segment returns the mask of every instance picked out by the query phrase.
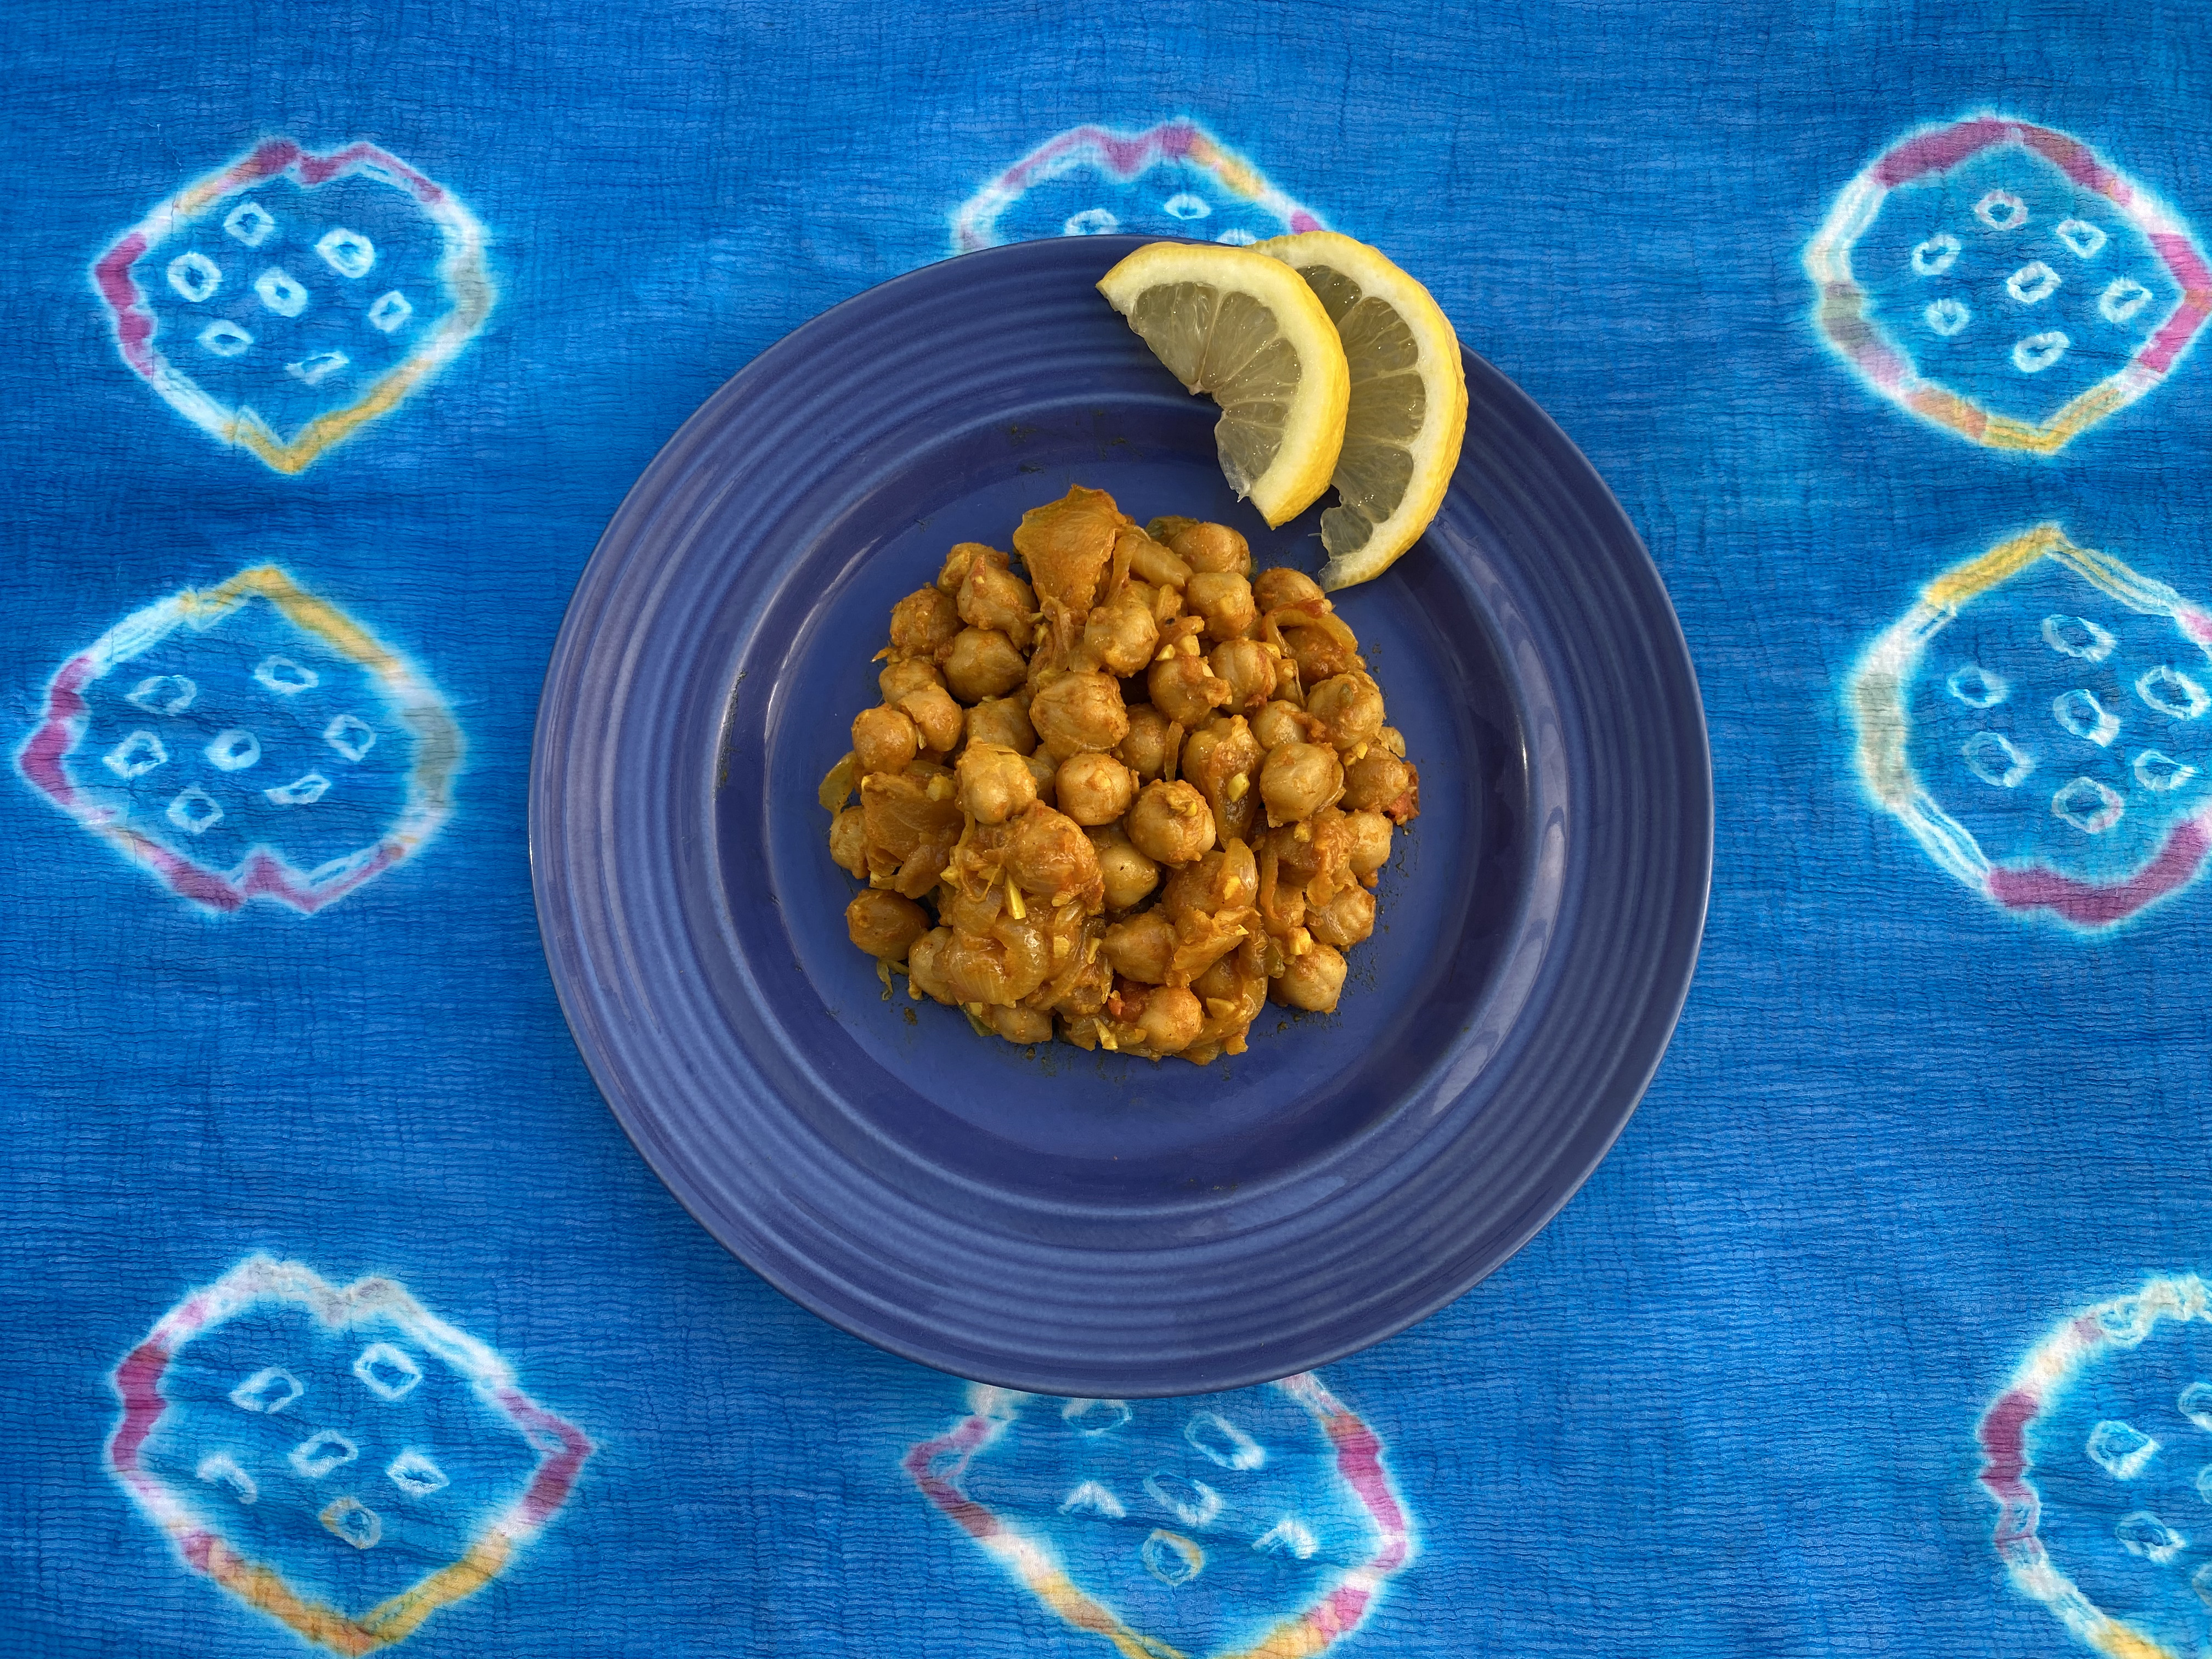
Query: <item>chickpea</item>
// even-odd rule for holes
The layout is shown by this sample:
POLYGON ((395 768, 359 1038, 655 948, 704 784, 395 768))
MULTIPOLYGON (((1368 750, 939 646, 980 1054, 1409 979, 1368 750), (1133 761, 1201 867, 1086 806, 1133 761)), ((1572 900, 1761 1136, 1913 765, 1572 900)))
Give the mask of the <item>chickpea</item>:
POLYGON ((969 744, 987 744, 1013 750, 1025 756, 1036 747, 1036 738, 1024 707, 1018 700, 1007 698, 984 698, 965 712, 965 733, 969 744))
POLYGON ((1202 794, 1188 782, 1153 782, 1144 787, 1125 819, 1125 828, 1136 848, 1160 864, 1182 865, 1194 861, 1213 848, 1216 837, 1216 823, 1202 794))
POLYGON ((948 754, 961 744, 966 728, 966 714, 944 687, 933 684, 908 693, 897 705, 915 724, 925 750, 939 755, 948 754))
POLYGON ((883 701, 886 705, 896 707, 908 694, 931 687, 942 687, 945 680, 933 661, 920 658, 907 658, 886 663, 878 677, 883 701))
MULTIPOLYGON (((1024 685, 1011 696, 1024 702, 1025 709, 1033 707, 1035 696, 1038 690, 1064 672, 1082 668, 1083 664, 1064 659, 1057 647, 1057 636, 1048 622, 1046 632, 1041 636, 1041 641, 1030 656, 1024 685)), ((1072 650, 1068 654, 1071 659, 1078 653, 1072 650)))
POLYGON ((1109 754, 1089 751, 1071 757, 1060 766, 1054 781, 1059 809, 1078 823, 1087 826, 1109 823, 1119 819, 1133 802, 1139 785, 1135 775, 1127 766, 1109 754))
POLYGON ((1213 674, 1206 657, 1184 653, 1179 649, 1175 654, 1152 664, 1147 673, 1147 685, 1153 705, 1170 719, 1194 729, 1214 709, 1229 702, 1230 686, 1213 674))
POLYGON ((1346 821, 1349 848, 1349 866, 1355 875, 1364 878, 1382 868, 1390 857, 1393 828, 1391 821, 1381 812, 1370 810, 1358 810, 1347 812, 1346 821))
POLYGON ((1368 673, 1355 671, 1322 680, 1307 691, 1306 711, 1314 720, 1313 740, 1328 743, 1344 752, 1376 740, 1384 720, 1383 700, 1378 686, 1368 673))
POLYGON ((1344 887, 1324 903, 1309 906, 1304 923, 1316 940, 1340 951, 1359 944, 1370 936, 1375 926, 1376 902, 1374 895, 1364 887, 1355 884, 1344 887))
POLYGON ((853 720, 852 746, 817 788, 835 861, 867 888, 847 905, 848 935, 886 968, 903 961, 912 994, 964 1007, 976 1025, 1018 1045, 1079 1040, 1198 1064, 1245 1052, 1249 1028, 1268 1000, 1319 1012, 1338 1008, 1350 951, 1376 932, 1379 873, 1418 805, 1419 777, 1352 629, 1311 576, 1287 568, 1255 573, 1250 544, 1231 526, 1164 516, 1140 530, 1104 492, 1079 488, 1023 515, 1009 554, 975 541, 950 547, 932 583, 892 607, 891 644, 873 668, 883 702, 853 720))
POLYGON ((953 597, 933 586, 921 589, 896 603, 890 616, 890 644, 894 658, 936 658, 960 630, 961 624, 953 597))
POLYGON ((955 544, 949 551, 934 584, 942 591, 957 597, 972 566, 980 559, 988 568, 1006 570, 1011 562, 1008 554, 979 543, 964 542, 955 544))
POLYGON ((899 708, 878 707, 863 710, 853 721, 851 732, 857 767, 861 774, 902 772, 916 757, 921 744, 914 720, 899 708))
POLYGON ((1264 645, 1248 638, 1227 640, 1214 646, 1208 660, 1214 674, 1230 687, 1230 698, 1224 707, 1231 713, 1254 714, 1267 705, 1275 690, 1278 678, 1274 657, 1264 645))
POLYGON ((1307 731, 1301 712, 1290 702, 1278 700, 1269 702, 1250 720, 1251 729, 1263 748, 1271 750, 1288 744, 1305 741, 1307 731))
POLYGON ((1194 863, 1181 866, 1170 878, 1158 908, 1174 921, 1195 913, 1209 915, 1251 907, 1256 897, 1259 880, 1255 856, 1241 840, 1217 848, 1194 863))
POLYGON ((1085 926, 1073 947, 1080 965, 1072 974, 1054 977, 1049 1005, 1051 1011, 1072 1020, 1097 1014, 1103 1010, 1112 987, 1112 970, 1101 954, 1090 947, 1103 937, 1103 926, 1094 921, 1085 926))
POLYGON ((948 852, 965 827, 952 775, 945 769, 919 760, 902 774, 872 774, 862 780, 860 799, 866 823, 872 873, 881 872, 872 862, 876 854, 885 854, 896 864, 929 844, 948 852))
POLYGON ((1305 894, 1291 876, 1281 871, 1279 861, 1276 884, 1258 906, 1265 930, 1279 939, 1287 938, 1304 926, 1307 908, 1305 894))
POLYGON ((1101 949, 1116 975, 1148 985, 1163 984, 1170 968, 1177 941, 1173 926, 1156 911, 1148 911, 1108 927, 1101 949))
POLYGON ((1006 874, 1025 891, 1058 902, 1100 886, 1097 854, 1081 828, 1067 817, 1040 803, 1032 804, 1015 820, 1007 851, 1006 874))
POLYGON ((1029 584, 1006 569, 978 559, 972 564, 958 590, 957 603, 959 614, 970 627, 1003 633, 1017 648, 1027 648, 1033 631, 1030 618, 1037 611, 1036 598, 1029 584))
POLYGON ((866 823, 864 811, 858 805, 842 808, 833 820, 829 836, 833 861, 857 878, 867 878, 866 823))
POLYGON ((1133 675, 1149 663, 1158 647, 1158 628, 1144 598, 1127 593, 1115 602, 1091 611, 1085 629, 1082 641, 1085 656, 1116 677, 1133 675))
POLYGON ((991 1007, 985 1018, 995 1033, 1009 1042, 1022 1045, 1035 1045, 1050 1042, 1054 1033, 1051 1014, 1033 1009, 1016 1006, 991 1007))
POLYGON ((956 1000, 943 972, 944 959, 954 939, 952 930, 941 926, 928 932, 909 947, 908 961, 910 986, 943 1004, 956 1000))
POLYGON ((1261 800, 1252 787, 1263 760, 1263 751, 1242 716, 1215 716, 1184 742, 1180 775, 1200 790, 1216 817, 1218 838, 1224 841, 1249 835, 1257 823, 1261 800))
POLYGON ((1347 967, 1342 954, 1327 944, 1316 943, 1304 952, 1291 958, 1280 978, 1273 982, 1276 996, 1289 1006, 1316 1012, 1333 1012, 1337 1006, 1347 967))
POLYGON ((954 635, 941 659, 946 680, 952 693, 964 703, 972 703, 988 696, 1003 696, 1021 685, 1028 672, 1027 660, 1005 634, 991 629, 963 628, 954 635))
POLYGON ((1413 812, 1402 810, 1403 804, 1415 787, 1415 775, 1411 766, 1383 750, 1370 750, 1370 753, 1346 769, 1344 804, 1350 810, 1377 810, 1401 822, 1413 812))
POLYGON ((1265 971, 1264 950, 1261 941, 1254 939, 1215 963, 1192 981, 1191 989, 1200 1000, 1218 1031, 1229 1026, 1248 1026, 1265 1006, 1269 982, 1265 971))
POLYGON ((1050 969, 1049 941, 1041 926, 1003 919, 987 934, 970 934, 954 930, 952 939, 939 959, 939 970, 956 1002, 1000 1006, 1016 1003, 1042 985, 1050 969))
POLYGON ((1157 888, 1161 877, 1158 865, 1137 849, 1117 824, 1092 829, 1091 836, 1098 856, 1107 909, 1125 911, 1142 902, 1157 888))
POLYGON ((1117 681, 1109 674, 1077 672, 1060 676, 1039 688, 1031 703, 1029 715, 1044 748, 1059 762, 1079 752, 1111 750, 1128 734, 1130 723, 1117 681))
POLYGON ((1278 885, 1303 890, 1310 904, 1325 903, 1339 889, 1356 883, 1349 865, 1352 840, 1347 814, 1326 807, 1302 823, 1281 825, 1270 832, 1267 842, 1277 855, 1278 885))
POLYGON ((937 896, 938 921, 957 934, 978 934, 989 933, 1003 916, 1010 915, 1002 890, 994 885, 978 891, 965 884, 951 883, 941 886, 937 896))
POLYGON ((1025 757, 1008 747, 970 744, 963 753, 956 770, 963 808, 981 825, 1000 824, 1028 809, 1037 799, 1037 787, 1025 757))
POLYGON ((1342 793, 1346 773, 1334 751, 1313 743, 1289 743, 1269 751, 1261 770, 1259 788, 1271 822, 1277 824, 1306 819, 1342 793))
POLYGON ((857 895, 848 906, 845 917, 852 943, 868 954, 885 961, 903 961, 912 945, 932 928, 929 917, 920 905, 891 891, 870 889, 857 895))
POLYGON ((1327 679, 1361 667, 1354 635, 1340 618, 1328 611, 1316 617, 1298 609, 1278 615, 1277 624, 1284 645, 1297 668, 1300 684, 1313 687, 1327 679))
POLYGON ((1129 550, 1129 574, 1141 582, 1149 582, 1155 587, 1179 587, 1190 580, 1190 567, 1139 529, 1123 530, 1120 541, 1115 543, 1114 556, 1120 558, 1123 546, 1129 550))
POLYGON ((1226 571, 1194 573, 1184 592, 1189 610, 1205 618, 1206 636, 1216 642, 1247 638, 1256 626, 1258 613, 1249 582, 1240 574, 1226 571))
POLYGON ((1240 994, 1237 957, 1233 953, 1218 960, 1192 981, 1191 989, 1203 1000, 1235 1000, 1240 994))
POLYGON ((1245 538, 1231 526, 1212 522, 1186 523, 1161 539, 1196 573, 1231 573, 1249 576, 1251 568, 1251 555, 1245 538))
POLYGON ((1158 779, 1165 770, 1170 753, 1169 735, 1170 723, 1164 715, 1149 704, 1140 704, 1128 710, 1130 729, 1115 750, 1121 759, 1134 772, 1142 783, 1158 779))
POLYGON ((1204 1022, 1204 1011, 1196 995, 1187 988, 1164 986, 1151 992, 1133 1022, 1146 1047, 1160 1054, 1176 1054, 1196 1040, 1204 1022))
POLYGON ((1318 604, 1322 609, 1332 609, 1322 589, 1310 578, 1288 567, 1274 567, 1262 573, 1253 581, 1255 600, 1261 611, 1271 611, 1292 605, 1318 604))

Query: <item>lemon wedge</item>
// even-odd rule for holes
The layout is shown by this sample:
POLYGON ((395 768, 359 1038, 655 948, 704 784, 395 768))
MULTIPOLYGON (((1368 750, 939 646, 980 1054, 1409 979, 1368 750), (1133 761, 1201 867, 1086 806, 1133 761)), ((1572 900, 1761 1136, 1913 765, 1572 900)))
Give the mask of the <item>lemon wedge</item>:
POLYGON ((1142 247, 1116 264, 1097 284, 1100 292, 1189 392, 1209 393, 1222 408, 1215 437, 1223 472, 1240 497, 1248 497, 1272 527, 1288 521, 1320 497, 1338 470, 1350 389, 1348 367, 1336 327, 1313 289, 1286 264, 1239 246, 1158 243, 1142 247))
POLYGON ((1422 534, 1437 514, 1455 470, 1464 437, 1467 398, 1462 351, 1451 325, 1425 289, 1374 248, 1336 232, 1316 231, 1258 242, 1246 251, 1270 257, 1297 270, 1310 285, 1340 334, 1352 381, 1344 439, 1333 475, 1340 501, 1321 515, 1322 540, 1330 558, 1318 578, 1323 589, 1334 590, 1370 580, 1389 566, 1422 534))

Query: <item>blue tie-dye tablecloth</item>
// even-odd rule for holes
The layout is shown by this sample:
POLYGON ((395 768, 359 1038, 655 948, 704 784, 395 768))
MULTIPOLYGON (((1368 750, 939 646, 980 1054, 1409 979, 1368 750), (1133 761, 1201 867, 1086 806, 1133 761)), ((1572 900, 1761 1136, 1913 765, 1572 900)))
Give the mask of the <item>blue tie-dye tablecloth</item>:
POLYGON ((1648 4, 882 8, 872 5, 184 7, 29 0, 3 17, 1 672, 15 769, 0 797, 4 1139, 0 1169, 0 1654, 205 1658, 405 1647, 410 1656, 1360 1656, 2200 1654, 2212 1634, 2212 1172, 2207 847, 2212 844, 2212 368, 2194 340, 2212 302, 2212 40, 2185 7, 1648 4), (1384 244, 1591 454, 1650 541, 1698 659, 1718 774, 1717 884, 1698 984, 1650 1097, 1588 1188, 1519 1258, 1445 1314, 1314 1377, 1194 1402, 1065 1402, 969 1389, 847 1339, 771 1293, 684 1216, 623 1139, 575 1056, 545 976, 527 884, 524 790, 539 679, 571 586, 624 488, 700 398, 790 326, 881 277, 994 240, 1120 228, 1243 240, 1319 222, 1384 244))

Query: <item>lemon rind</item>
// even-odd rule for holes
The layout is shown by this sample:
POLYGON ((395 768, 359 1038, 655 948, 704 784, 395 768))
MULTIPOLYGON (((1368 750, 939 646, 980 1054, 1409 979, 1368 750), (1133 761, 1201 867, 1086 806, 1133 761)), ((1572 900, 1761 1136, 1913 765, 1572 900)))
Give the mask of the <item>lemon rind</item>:
POLYGON ((1373 579, 1403 555, 1433 521, 1449 485, 1464 438, 1467 404, 1464 364, 1455 329, 1427 289, 1376 248, 1336 232, 1323 230, 1273 238, 1253 245, 1248 251, 1276 259, 1295 270, 1299 264, 1325 264, 1343 270, 1367 293, 1384 298, 1406 318, 1423 347, 1419 365, 1431 417, 1425 422, 1422 450, 1445 459, 1423 471, 1390 517, 1375 525, 1367 542, 1353 556, 1330 558, 1317 579, 1325 590, 1334 591, 1373 579), (1431 342, 1450 341, 1449 352, 1431 352, 1431 342), (1438 410, 1445 416, 1441 426, 1433 418, 1438 410))
POLYGON ((1296 270, 1248 248, 1226 245, 1163 242, 1146 245, 1122 259, 1097 283, 1098 291, 1127 319, 1140 294, 1155 286, 1188 280, 1249 292, 1275 313, 1279 328, 1298 349, 1301 368, 1299 388, 1273 461, 1251 485, 1247 497, 1272 528, 1279 526, 1306 509, 1330 488, 1341 448, 1350 392, 1349 368, 1336 330, 1319 301, 1296 270))

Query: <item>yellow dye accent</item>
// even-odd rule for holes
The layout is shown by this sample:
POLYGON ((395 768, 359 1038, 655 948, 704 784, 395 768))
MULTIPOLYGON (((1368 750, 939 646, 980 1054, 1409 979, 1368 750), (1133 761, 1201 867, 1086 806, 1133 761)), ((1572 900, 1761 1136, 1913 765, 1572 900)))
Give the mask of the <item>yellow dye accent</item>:
POLYGON ((2054 452, 2082 431, 2130 401, 2121 387, 2108 380, 2087 389, 2058 410, 2045 425, 2045 430, 2051 435, 2049 453, 2054 452))
MULTIPOLYGON (((422 692, 407 664, 337 606, 300 588, 284 571, 271 565, 243 570, 213 589, 179 596, 187 617, 201 627, 209 624, 252 596, 266 599, 300 629, 324 641, 342 655, 376 674, 400 704, 400 717, 417 738, 417 749, 412 779, 424 804, 441 812, 450 806, 452 782, 466 748, 460 729, 448 712, 422 692)), ((402 838, 404 847, 411 848, 411 838, 402 838)))
POLYGON ((383 1645, 382 1641, 335 1609, 299 1595, 283 1577, 270 1568, 245 1559, 219 1540, 210 1545, 209 1560, 210 1574, 250 1607, 278 1620, 304 1638, 356 1659, 383 1645))
POLYGON ((234 185, 235 176, 247 170, 246 164, 241 163, 205 179, 179 192, 173 199, 173 210, 180 216, 193 216, 234 185))
POLYGON ((1105 1638, 1127 1659, 1188 1659, 1182 1650, 1133 1630, 1078 1587, 1064 1573, 1056 1571, 1028 1577, 1029 1587, 1050 1609, 1071 1626, 1105 1638))
POLYGON ((1988 552, 1937 576, 1922 592, 1924 602, 1940 610, 1952 610, 2009 579, 2038 560, 2069 544, 2058 525, 2048 521, 1997 545, 1988 552))
POLYGON ((1223 1659, 1310 1659, 1332 1645, 1336 1638, 1325 1634, 1310 1617, 1285 1622, 1267 1633, 1257 1644, 1223 1659))
POLYGON ((1913 410, 1976 441, 1987 441, 1990 416, 1977 404, 1943 388, 1923 385, 1913 392, 1907 401, 1913 410))
POLYGON ((462 1559, 428 1575, 415 1586, 377 1605, 357 1620, 299 1594, 273 1569, 246 1559, 220 1540, 211 1543, 209 1559, 210 1575, 249 1606, 279 1620, 305 1639, 354 1659, 406 1638, 434 1612, 480 1591, 502 1571, 512 1553, 512 1540, 495 1531, 471 1548, 462 1559))
POLYGON ((1987 418, 1980 440, 1986 447, 2002 450, 2047 454, 2058 447, 2045 429, 2003 416, 1991 416, 1987 418))
POLYGON ((502 1571, 513 1550, 510 1540, 495 1532, 474 1546, 461 1559, 430 1575, 412 1588, 377 1605, 359 1620, 359 1626, 381 1645, 395 1643, 411 1634, 433 1612, 480 1591, 502 1571))
POLYGON ((2130 1626, 2118 1621, 2110 1621, 2093 1633, 2089 1639, 2098 1649, 2115 1659, 2178 1659, 2170 1649, 2143 1636, 2130 1626))
POLYGON ((228 441, 245 447, 276 471, 291 475, 302 471, 327 448, 398 404, 473 333, 491 309, 493 293, 481 251, 471 248, 446 275, 457 296, 456 308, 442 323, 435 337, 375 383, 366 396, 354 404, 316 416, 288 444, 249 410, 234 419, 223 434, 228 441))
POLYGON ((1858 755, 1859 766, 1868 787, 1885 807, 1898 808, 1910 800, 1918 785, 1906 757, 1906 723, 1899 677, 1887 672, 1869 674, 1852 689, 1854 708, 1862 736, 1858 755))
MULTIPOLYGON (((1127 1659, 1188 1659, 1182 1651, 1163 1641, 1134 1630, 1076 1585, 1061 1571, 1022 1573, 1026 1586, 1052 1611, 1070 1626, 1104 1638, 1127 1659)), ((1311 1613, 1288 1619, 1270 1630, 1253 1646, 1220 1656, 1218 1659, 1311 1659, 1331 1645, 1337 1637, 1325 1632, 1311 1613)), ((2149 1659, 2148 1656, 2125 1654, 2120 1659, 2149 1659)))
POLYGON ((331 605, 301 590, 280 568, 263 565, 241 571, 212 590, 183 596, 187 617, 211 620, 229 611, 247 596, 266 599, 295 625, 325 641, 343 654, 386 678, 401 678, 405 671, 399 659, 359 625, 331 605))
POLYGON ((452 781, 466 747, 458 725, 441 706, 416 702, 402 710, 402 719, 417 738, 417 755, 413 776, 425 802, 442 811, 450 805, 452 781))

